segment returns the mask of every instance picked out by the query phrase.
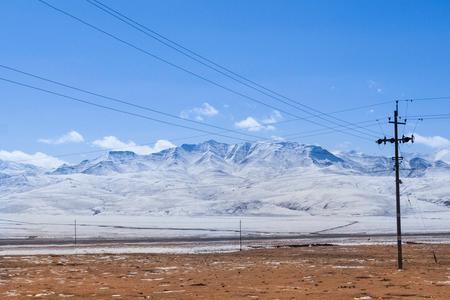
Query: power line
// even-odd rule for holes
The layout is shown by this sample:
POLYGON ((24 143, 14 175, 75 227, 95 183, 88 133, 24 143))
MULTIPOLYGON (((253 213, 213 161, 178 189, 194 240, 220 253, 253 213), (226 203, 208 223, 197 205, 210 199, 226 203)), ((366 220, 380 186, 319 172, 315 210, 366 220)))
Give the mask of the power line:
POLYGON ((147 106, 140 105, 121 99, 90 91, 70 85, 57 81, 53 80, 21 70, 4 65, 0 64, 0 67, 15 72, 35 78, 48 82, 74 90, 105 99, 114 102, 123 104, 137 108, 155 113, 176 119, 213 128, 235 133, 253 138, 264 139, 263 137, 258 136, 241 132, 237 130, 229 129, 219 126, 198 121, 185 118, 158 110, 147 106))
MULTIPOLYGON (((328 122, 331 122, 336 125, 340 125, 339 124, 320 117, 322 115, 350 125, 355 125, 355 124, 338 118, 327 113, 322 112, 309 106, 282 95, 255 82, 246 77, 242 76, 231 70, 187 48, 140 23, 101 2, 97 0, 85 0, 90 4, 96 7, 104 12, 126 24, 165 45, 170 48, 203 65, 245 86, 255 90, 269 97, 300 110, 315 117, 318 117, 328 122), (293 106, 279 98, 280 97, 316 113, 314 114, 296 106, 293 106), (247 82, 251 83, 252 85, 248 84, 247 82)), ((355 127, 362 128, 357 126, 355 127)))
POLYGON ((124 114, 161 123, 168 125, 201 132, 233 139, 244 141, 250 141, 238 137, 234 137, 215 132, 213 132, 176 123, 159 119, 136 113, 123 110, 100 104, 78 98, 45 89, 16 81, 0 77, 0 80, 14 84, 20 86, 54 95, 89 105, 124 114))
POLYGON ((440 97, 432 97, 418 98, 400 99, 397 101, 429 101, 446 100, 450 100, 450 96, 442 96, 440 97))
POLYGON ((419 119, 423 121, 424 120, 446 120, 450 119, 450 117, 435 117, 431 118, 409 118, 412 120, 417 120, 419 119))
MULTIPOLYGON (((301 120, 305 120, 316 125, 330 129, 331 127, 299 116, 287 111, 274 106, 230 88, 226 86, 215 81, 209 79, 201 75, 191 71, 183 67, 171 62, 148 51, 108 32, 69 13, 59 8, 58 8, 43 0, 36 0, 59 12, 74 19, 83 24, 99 32, 108 36, 113 39, 122 43, 134 49, 182 71, 216 86, 236 95, 278 111, 283 112, 284 114, 292 116, 301 120)), ((362 139, 367 140, 371 140, 368 138, 340 130, 337 129, 334 131, 343 133, 362 139)), ((349 128, 356 132, 360 132, 356 129, 349 127, 351 126, 340 125, 344 128, 349 128)))
MULTIPOLYGON (((325 129, 317 129, 319 130, 310 131, 309 135, 308 132, 297 133, 288 135, 283 135, 282 137, 284 138, 289 137, 289 139, 297 139, 301 138, 312 137, 329 134, 334 133, 334 131, 325 129), (303 134, 308 134, 306 135, 301 135, 303 134)), ((373 127, 377 125, 376 123, 372 123, 372 124, 361 126, 363 128, 369 128, 373 127)), ((357 122, 360 123, 365 123, 366 121, 362 122, 357 122)))
MULTIPOLYGON (((179 124, 167 121, 154 118, 144 115, 115 108, 108 106, 89 101, 46 89, 24 83, 12 80, 6 78, 0 77, 0 80, 16 85, 39 91, 65 98, 66 99, 97 107, 108 110, 149 120, 169 125, 183 128, 201 132, 206 134, 201 135, 199 136, 211 135, 219 136, 238 140, 248 142, 255 142, 250 140, 245 139, 226 135, 221 132, 213 132, 201 129, 179 124)), ((88 154, 98 152, 103 152, 103 150, 99 151, 93 151, 63 154, 59 156, 53 156, 55 157, 76 156, 74 155, 88 154)), ((304 136, 297 136, 296 138, 308 137, 325 134, 334 132, 332 130, 330 131, 317 133, 304 136)), ((31 159, 29 160, 22 160, 25 161, 32 161, 37 159, 31 159)), ((371 121, 363 121, 362 123, 366 123, 371 121)), ((317 132, 317 130, 314 130, 313 133, 317 132)), ((198 135, 194 137, 199 137, 198 135)), ((191 137, 187 137, 188 138, 193 138, 191 137)), ((130 148, 126 147, 125 149, 130 148)))
POLYGON ((408 113, 409 103, 413 101, 412 100, 410 101, 406 101, 406 103, 405 116, 400 118, 402 119, 406 122, 403 123, 405 123, 403 127, 402 135, 404 135, 406 127, 407 117, 408 119, 408 113))
MULTIPOLYGON (((179 119, 183 121, 189 122, 227 131, 234 132, 252 137, 262 138, 264 137, 258 137, 254 135, 244 134, 236 130, 228 129, 210 124, 193 120, 188 119, 175 115, 168 113, 146 106, 141 105, 115 97, 107 96, 105 94, 101 94, 97 92, 93 92, 73 85, 50 79, 41 75, 37 75, 17 68, 1 64, 0 63, 0 68, 4 68, 4 69, 35 78, 58 85, 64 87, 68 88, 85 93, 108 100, 119 103, 145 110, 160 114, 173 118, 179 119)), ((333 114, 340 113, 346 111, 350 111, 359 110, 365 108, 377 106, 393 102, 391 101, 385 101, 377 103, 349 108, 342 110, 330 112, 327 114, 333 114)), ((288 119, 290 120, 278 121, 271 124, 272 125, 286 123, 299 120, 297 119, 288 119)), ((314 116, 304 118, 309 119, 314 118, 314 116)), ((335 129, 341 128, 340 127, 332 127, 335 129)), ((353 124, 360 124, 360 122, 356 122, 353 124)))
MULTIPOLYGON (((111 97, 89 91, 46 78, 10 67, 0 64, 0 67, 23 74, 36 78, 59 85, 65 87, 103 98, 116 102, 147 110, 154 112, 184 121, 188 121, 194 123, 219 129, 223 130, 226 132, 234 132, 248 136, 253 137, 260 139, 264 139, 263 137, 242 133, 235 130, 225 128, 218 126, 200 122, 186 119, 167 113, 163 112, 150 108, 146 106, 137 105, 133 103, 116 98, 111 97)), ((16 81, 13 81, 2 78, 2 80, 12 83, 16 84, 46 92, 49 92, 56 95, 74 100, 73 97, 58 93, 45 89, 37 88, 33 86, 25 84, 22 84, 16 81)), ((325 129, 312 131, 303 133, 319 133, 317 134, 311 134, 304 136, 298 136, 300 133, 292 134, 298 138, 315 136, 319 135, 333 133, 336 127, 331 127, 330 130, 325 129), (322 131, 326 130, 325 132, 322 131)), ((86 103, 87 101, 77 99, 77 101, 87 104, 92 104, 90 103, 86 103)), ((355 124, 367 123, 369 121, 362 121, 355 124)), ((217 135, 216 133, 212 133, 208 131, 207 133, 210 134, 217 135)), ((105 108, 107 106, 100 106, 101 108, 105 108)), ((281 123, 280 121, 275 123, 281 123)), ((193 127, 187 127, 191 129, 193 127)), ((364 126, 367 127, 372 127, 370 126, 364 126)), ((158 122, 162 120, 158 120, 158 122)))
POLYGON ((437 118, 444 117, 442 118, 449 117, 450 117, 450 114, 446 113, 442 114, 437 114, 421 115, 413 115, 408 118, 411 119, 416 119, 421 118, 425 119, 432 118, 437 118))
MULTIPOLYGON (((384 101, 376 103, 360 106, 352 107, 334 111, 328 112, 328 114, 337 114, 345 112, 355 111, 364 109, 372 107, 381 106, 383 105, 395 103, 395 101, 384 101)), ((287 123, 290 122, 296 121, 299 119, 291 119, 287 120, 281 121, 274 123, 275 124, 287 123)), ((313 116, 308 116, 310 117, 306 117, 306 119, 311 119, 315 117, 313 116)), ((356 122, 352 124, 361 124, 358 122, 356 122)), ((341 126, 337 127, 335 128, 340 128, 341 126)))
POLYGON ((412 131, 412 135, 414 135, 415 132, 420 121, 422 121, 424 120, 420 118, 418 119, 417 119, 414 127, 412 131))
POLYGON ((328 114, 334 114, 346 112, 360 110, 362 109, 374 107, 388 104, 392 104, 396 102, 394 101, 391 100, 387 101, 383 101, 376 103, 365 105, 340 110, 331 112, 328 114))

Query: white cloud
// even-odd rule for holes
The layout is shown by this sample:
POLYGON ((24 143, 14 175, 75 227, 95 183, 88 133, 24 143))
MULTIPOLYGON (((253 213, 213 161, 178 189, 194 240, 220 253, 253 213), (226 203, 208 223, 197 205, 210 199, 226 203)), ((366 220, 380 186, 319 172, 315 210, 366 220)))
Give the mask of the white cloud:
POLYGON ((251 117, 248 117, 245 119, 235 123, 235 126, 238 128, 242 129, 246 129, 249 131, 255 132, 260 131, 264 129, 273 129, 275 128, 271 125, 268 125, 272 128, 266 128, 266 126, 257 121, 255 118, 251 117))
POLYGON ((206 102, 204 103, 203 103, 201 107, 194 108, 193 111, 194 112, 200 115, 211 117, 216 115, 218 114, 218 110, 208 103, 206 102))
POLYGON ((249 131, 255 132, 263 130, 275 130, 275 126, 272 125, 275 124, 284 118, 282 116, 279 111, 273 111, 273 112, 270 116, 263 119, 259 121, 255 118, 250 116, 245 119, 242 120, 234 123, 237 128, 243 129, 247 129, 249 131))
POLYGON ((419 134, 414 134, 415 138, 415 142, 418 144, 421 144, 431 148, 435 150, 434 156, 434 160, 442 160, 448 162, 450 162, 450 140, 444 137, 440 136, 423 136, 419 134))
POLYGON ((440 136, 429 136, 431 137, 424 136, 417 134, 415 134, 415 141, 416 143, 425 145, 432 148, 438 149, 442 149, 450 146, 450 140, 440 136))
POLYGON ((141 155, 146 155, 164 150, 170 148, 176 147, 177 146, 167 140, 159 140, 155 143, 153 147, 146 145, 138 145, 132 141, 124 142, 120 140, 114 136, 106 136, 101 139, 93 141, 92 145, 105 149, 111 150, 130 151, 134 152, 141 155))
POLYGON ((276 142, 281 142, 286 141, 286 139, 282 137, 274 135, 270 137, 272 138, 271 139, 276 142))
POLYGON ((210 118, 219 114, 219 111, 214 107, 205 101, 200 107, 196 107, 189 110, 182 111, 179 115, 183 118, 188 118, 192 117, 199 121, 203 121, 205 116, 210 118))
POLYGON ((58 167, 65 162, 57 158, 53 157, 41 152, 37 152, 33 154, 26 153, 18 150, 9 152, 10 151, 0 150, 0 160, 10 161, 15 162, 27 164, 31 164, 43 168, 50 169, 58 167))
POLYGON ((435 160, 439 160, 448 161, 450 160, 450 151, 447 149, 441 149, 443 150, 439 150, 435 155, 435 160))
POLYGON ((81 134, 74 130, 71 131, 57 138, 53 139, 39 139, 38 142, 48 144, 52 144, 56 145, 61 144, 76 143, 80 143, 84 142, 84 138, 81 134))

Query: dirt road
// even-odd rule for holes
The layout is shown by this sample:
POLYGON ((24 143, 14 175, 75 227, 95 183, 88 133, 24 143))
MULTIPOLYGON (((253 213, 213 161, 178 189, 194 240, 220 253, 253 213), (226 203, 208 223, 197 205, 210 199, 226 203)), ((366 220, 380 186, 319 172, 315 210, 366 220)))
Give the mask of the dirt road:
POLYGON ((404 245, 405 270, 400 272, 395 269, 396 248, 392 246, 334 246, 286 248, 253 250, 231 253, 173 255, 169 254, 85 255, 53 256, 20 256, 0 257, 0 299, 333 299, 450 299, 450 245, 404 245), (432 252, 436 252, 437 264, 432 252))

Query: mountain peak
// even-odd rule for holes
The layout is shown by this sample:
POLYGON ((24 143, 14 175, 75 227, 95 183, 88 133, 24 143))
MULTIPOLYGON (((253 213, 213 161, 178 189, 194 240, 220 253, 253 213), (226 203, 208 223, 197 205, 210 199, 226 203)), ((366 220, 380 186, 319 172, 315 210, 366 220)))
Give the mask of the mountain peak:
MULTIPOLYGON (((77 165, 63 165, 52 174, 65 174, 80 173, 98 175, 106 175, 110 173, 118 173, 137 172, 155 169, 186 170, 197 172, 216 170, 235 172, 246 169, 267 169, 285 171, 295 167, 310 167, 323 168, 333 166, 344 169, 353 169, 363 173, 367 171, 390 169, 392 161, 386 157, 366 155, 354 151, 332 153, 319 145, 310 145, 287 141, 262 142, 231 144, 223 143, 212 139, 196 144, 186 144, 142 157, 131 151, 110 151, 106 156, 102 156, 92 160, 86 160, 77 165)), ((431 168, 446 168, 445 163, 432 163, 422 158, 412 157, 408 161, 412 168, 419 168, 425 171, 431 168)))

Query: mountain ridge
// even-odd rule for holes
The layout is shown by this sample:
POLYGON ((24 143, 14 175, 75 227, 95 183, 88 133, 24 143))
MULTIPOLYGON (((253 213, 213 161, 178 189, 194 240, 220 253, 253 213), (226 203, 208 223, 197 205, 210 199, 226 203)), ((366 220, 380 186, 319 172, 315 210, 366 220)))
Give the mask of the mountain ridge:
MULTIPOLYGON (((51 171, 25 167, 24 171, 20 173, 20 164, 0 164, 0 213, 95 214, 158 215, 193 215, 197 216, 214 215, 330 215, 349 216, 358 215, 371 216, 375 215, 390 216, 394 214, 392 160, 386 157, 363 154, 354 151, 333 153, 317 145, 308 145, 292 142, 268 142, 233 144, 222 143, 211 140, 196 144, 185 144, 148 155, 139 155, 130 151, 111 151, 101 156, 72 165, 65 164, 51 171)), ((410 201, 421 202, 422 210, 437 211, 450 209, 450 189, 448 182, 450 175, 450 166, 443 161, 431 161, 415 155, 406 155, 402 165, 402 194, 410 201)), ((402 205, 406 213, 413 213, 412 205, 402 205)))
MULTIPOLYGON (((74 165, 65 164, 55 169, 51 174, 60 175, 79 173, 98 175, 107 175, 111 172, 138 172, 160 167, 178 167, 183 166, 187 168, 196 165, 214 166, 218 168, 238 168, 250 164, 260 164, 262 168, 270 165, 288 169, 297 166, 309 166, 314 165, 320 167, 335 166, 346 169, 353 169, 364 173, 364 171, 389 170, 393 167, 392 161, 387 157, 369 155, 352 151, 335 154, 317 145, 309 145, 292 142, 268 142, 233 144, 220 143, 214 140, 210 140, 197 144, 186 144, 147 155, 139 155, 131 151, 109 151, 107 155, 101 156, 92 160, 86 160, 74 165)), ((404 162, 404 169, 414 169, 414 171, 422 171, 432 168, 450 168, 448 164, 442 161, 429 161, 422 157, 413 156, 404 162)), ((403 176, 410 176, 404 172, 403 176)))

